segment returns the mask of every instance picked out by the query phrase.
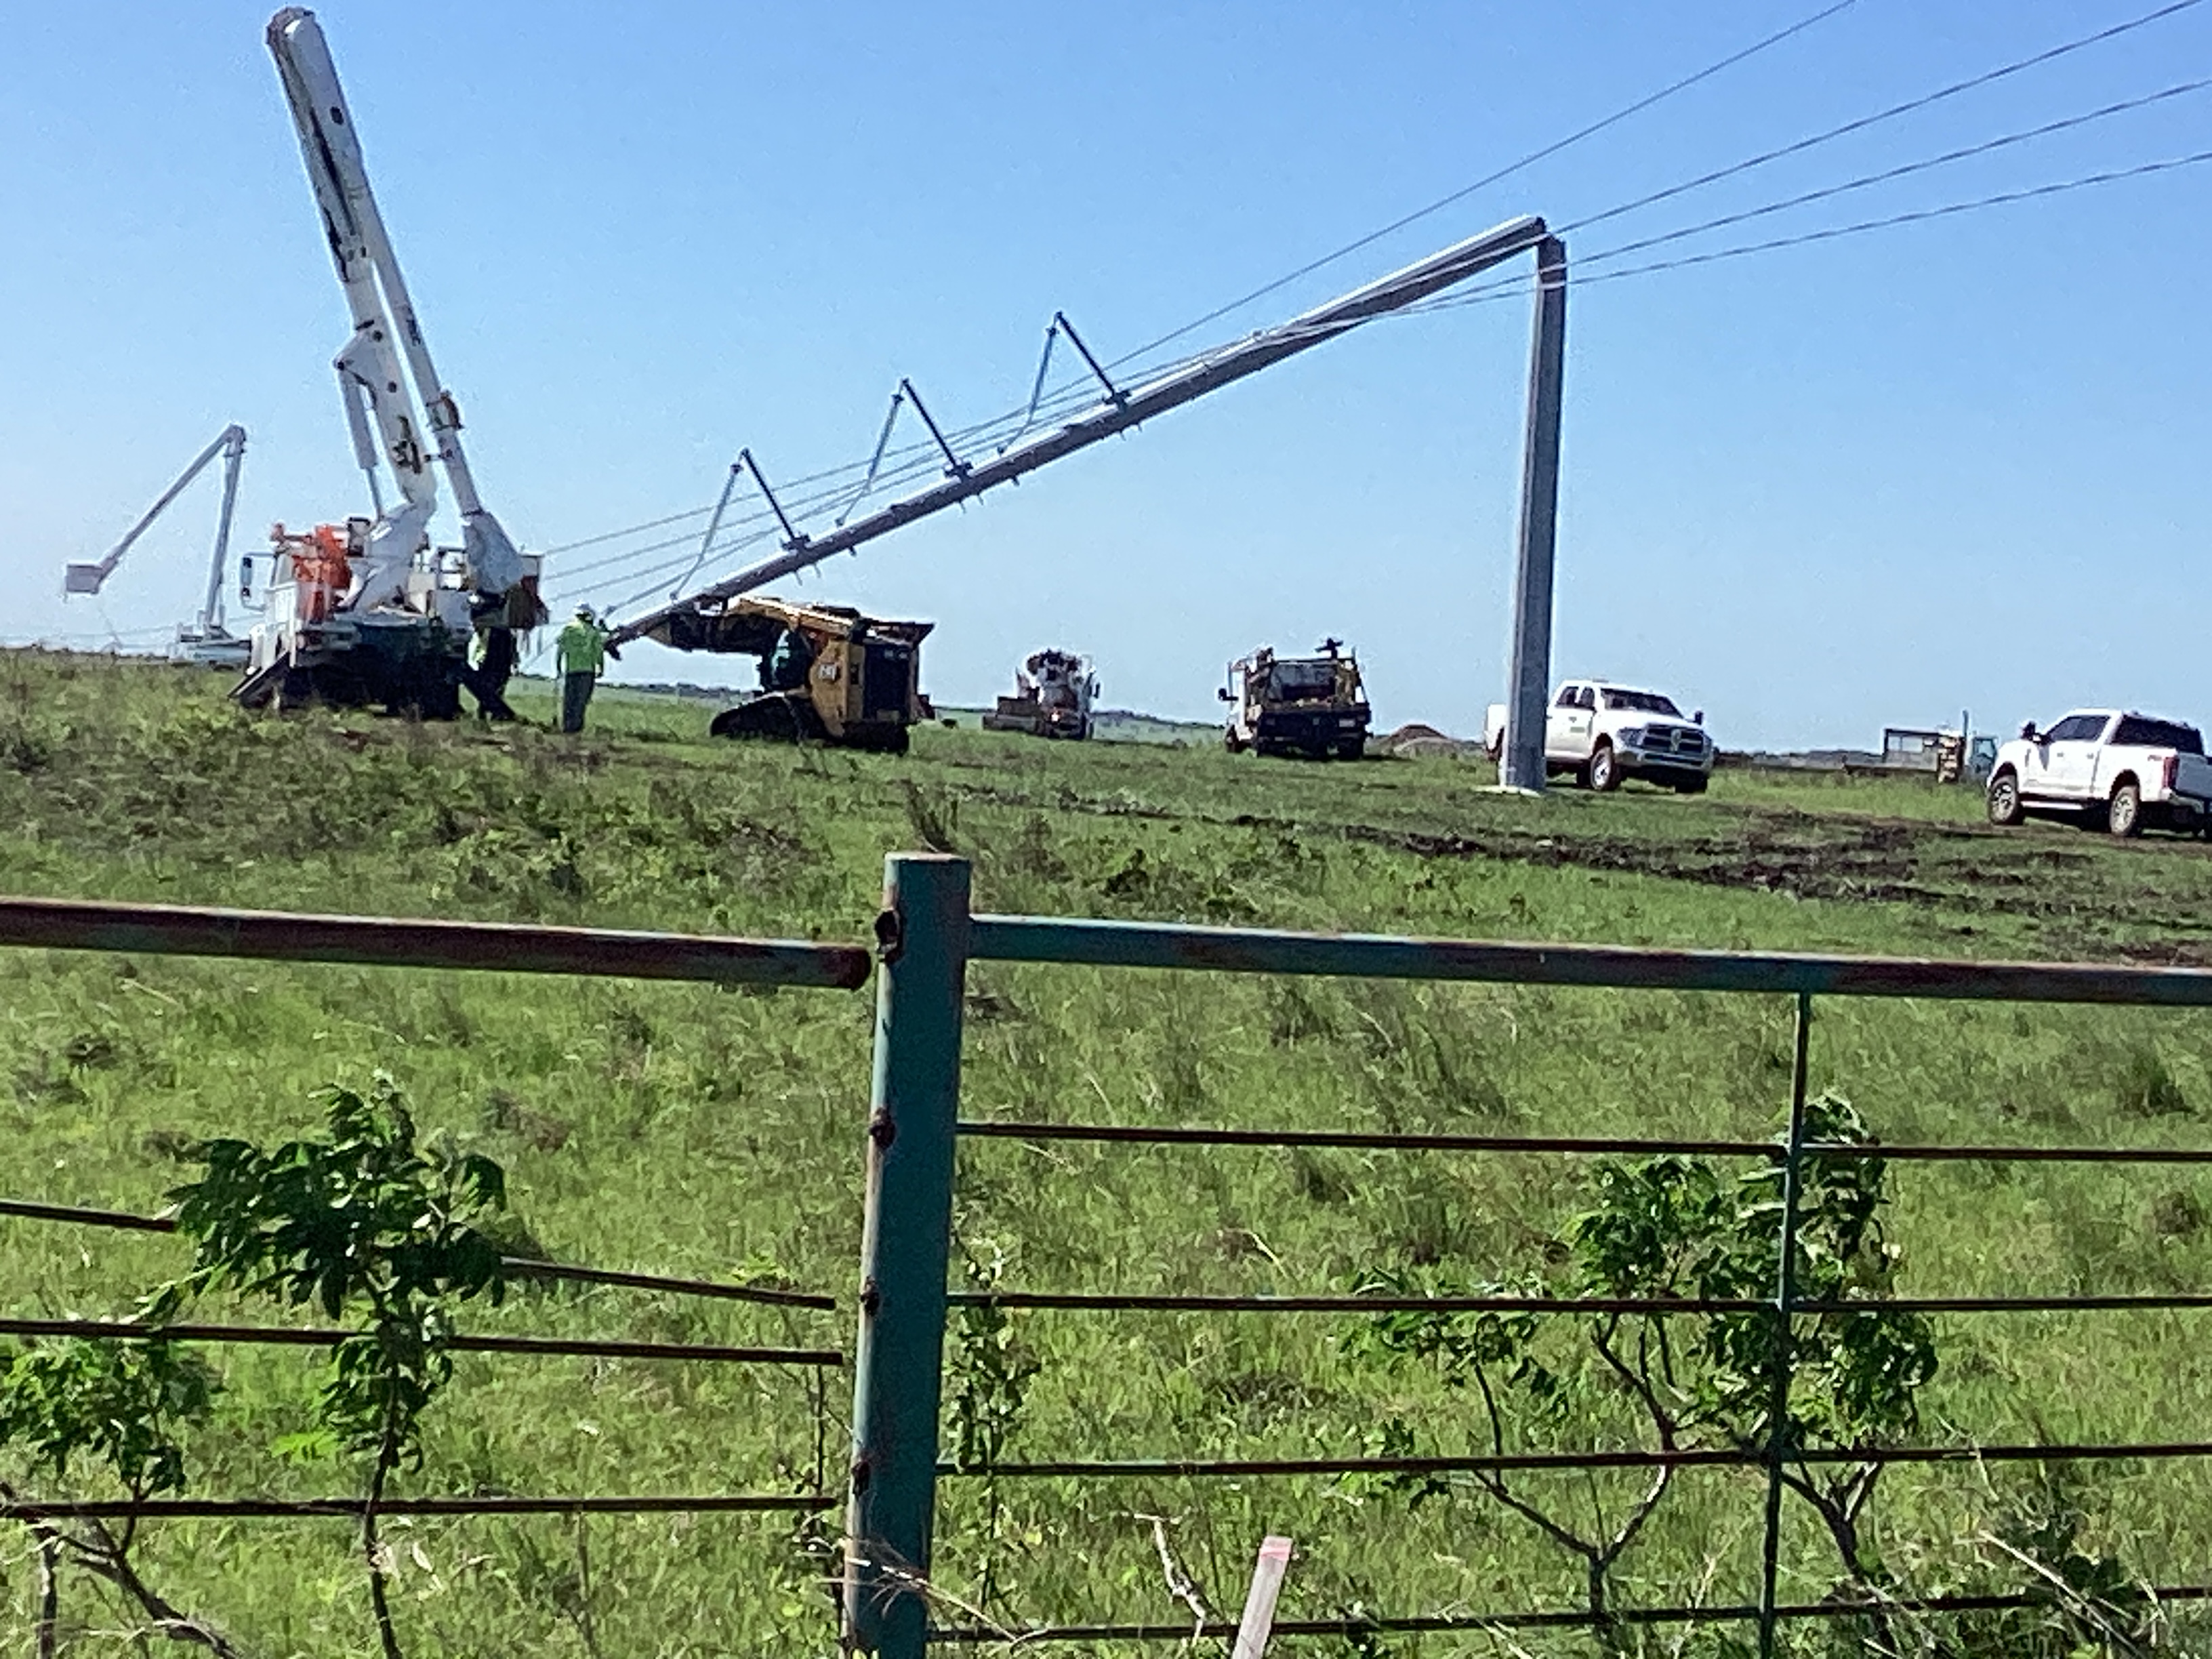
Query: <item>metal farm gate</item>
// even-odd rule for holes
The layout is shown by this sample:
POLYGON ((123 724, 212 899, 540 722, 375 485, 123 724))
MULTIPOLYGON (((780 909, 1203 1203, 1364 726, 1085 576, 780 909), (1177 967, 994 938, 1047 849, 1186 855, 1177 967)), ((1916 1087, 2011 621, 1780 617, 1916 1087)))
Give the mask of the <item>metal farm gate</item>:
MULTIPOLYGON (((1848 1309, 1984 1316, 2090 1309, 2119 1311, 2212 1309, 2212 1294, 1892 1297, 1829 1304, 1802 1298, 1792 1279, 1800 1173, 1808 1160, 1877 1157, 1892 1161, 2212 1165, 2212 1149, 1825 1144, 1807 1134, 1808 1042, 1816 998, 2212 1007, 2212 972, 2185 969, 2034 964, 1440 940, 971 914, 968 863, 950 856, 890 857, 874 946, 20 899, 0 900, 0 945, 845 988, 878 972, 872 1099, 865 1132, 865 1213, 853 1361, 853 1448, 842 1490, 675 1498, 571 1495, 392 1501, 391 1511, 845 1509, 844 1648, 917 1659, 929 1648, 1005 1644, 1010 1633, 990 1625, 933 1622, 928 1576, 939 1484, 970 1478, 1221 1478, 1700 1466, 1763 1470, 1765 1492, 1757 1596, 1715 1606, 1625 1608, 1622 1624, 1732 1623, 1751 1628, 1766 1654, 1782 1622, 1864 1615, 1860 1604, 1781 1602, 1776 1590, 1784 1468, 1829 1455, 1786 1443, 1793 1320, 1848 1309), (1759 1301, 1607 1303, 1620 1313, 1762 1315, 1773 1322, 1773 1435, 1763 1449, 1611 1451, 1422 1459, 1113 1458, 957 1466, 940 1455, 939 1424, 948 1310, 967 1303, 1034 1310, 1370 1315, 1395 1309, 1574 1315, 1601 1304, 1580 1298, 1079 1294, 996 1289, 954 1294, 947 1285, 959 1141, 985 1138, 1184 1147, 1267 1146, 1572 1156, 1668 1154, 1767 1162, 1782 1172, 1772 1293, 1759 1301), (1778 1142, 1450 1135, 963 1120, 960 1109, 963 1000, 969 962, 1737 994, 1790 1000, 1796 1018, 1788 1132, 1778 1142)), ((2208 1458, 2212 1440, 2125 1443, 1936 1444, 1855 1449, 1836 1458, 1887 1464, 2208 1458)), ((1412 1609, 1357 1619, 1279 1620, 1277 1636, 1572 1628, 1592 1621, 1580 1610, 1512 1607, 1442 1617, 1412 1609)), ((485 1351, 585 1352, 828 1369, 843 1362, 838 1352, 477 1338, 485 1351)), ((330 1334, 8 1319, 0 1332, 323 1344, 330 1334)), ((1191 1623, 1115 1623, 1102 1607, 1097 1623, 1020 1630, 1019 1645, 1190 1641, 1191 1623)), ((517 1269, 704 1295, 777 1297, 815 1308, 836 1305, 827 1297, 517 1262, 517 1269)), ((187 1499, 137 1506, 143 1516, 358 1514, 356 1500, 290 1504, 187 1499)), ((158 1220, 51 1206, 27 1197, 0 1203, 0 1215, 63 1224, 163 1226, 158 1220)), ((1935 1613, 2049 1606, 2035 1595, 1954 1595, 1894 1603, 1896 1610, 1935 1613)), ((2177 1603, 2212 1599, 2212 1583, 2160 1587, 2154 1596, 2177 1603)))

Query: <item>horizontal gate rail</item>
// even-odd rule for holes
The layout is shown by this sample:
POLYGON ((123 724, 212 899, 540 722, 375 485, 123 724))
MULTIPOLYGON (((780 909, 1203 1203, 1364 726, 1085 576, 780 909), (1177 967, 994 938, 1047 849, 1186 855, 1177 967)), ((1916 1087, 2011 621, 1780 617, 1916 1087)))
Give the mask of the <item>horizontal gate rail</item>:
MULTIPOLYGON (((456 1334, 445 1344, 453 1351, 520 1355, 594 1357, 837 1368, 845 1359, 839 1351, 664 1343, 610 1340, 456 1334)), ((0 1335, 112 1340, 195 1342, 295 1346, 331 1346, 356 1338, 362 1333, 349 1330, 237 1326, 198 1323, 156 1324, 122 1321, 0 1318, 0 1335)))
MULTIPOLYGON (((823 1495, 770 1493, 687 1496, 665 1495, 573 1497, 384 1498, 373 1505, 378 1516, 442 1516, 620 1514, 690 1514, 818 1511, 836 1507, 838 1498, 823 1495)), ((372 1507, 364 1498, 339 1497, 299 1499, 161 1499, 56 1503, 0 1501, 0 1516, 52 1520, 82 1519, 116 1520, 204 1518, 291 1518, 329 1516, 358 1519, 372 1507)))
MULTIPOLYGON (((1348 1474, 1496 1474, 1705 1468, 1764 1468, 1771 1458, 1762 1450, 1717 1448, 1413 1457, 1346 1456, 1304 1459, 1190 1459, 1063 1460, 994 1463, 972 1468, 940 1462, 940 1475, 997 1478, 1112 1479, 1340 1476, 1348 1474)), ((2160 1461, 2212 1457, 2212 1442, 2124 1443, 2033 1443, 1932 1447, 1791 1448, 1784 1462, 1809 1466, 1963 1464, 2128 1460, 2160 1461)))
POLYGON ((866 981, 872 958, 866 946, 632 931, 471 921, 308 915, 215 908, 11 897, 0 898, 0 945, 410 968, 586 975, 853 989, 866 981))
MULTIPOLYGON (((1280 1314, 1475 1313, 1562 1315, 1683 1316, 1771 1314, 1772 1302, 1741 1298, 1565 1297, 1505 1295, 1479 1296, 1245 1295, 1029 1291, 1012 1290, 949 1293, 949 1304, 1013 1310, 1280 1314)), ((2212 1310, 2212 1292, 2148 1292, 2003 1297, 1988 1296, 1869 1297, 1838 1301, 1794 1300, 1793 1311, 1815 1315, 1867 1313, 1969 1314, 2212 1310)))
MULTIPOLYGON (((822 1294, 586 1267, 526 1257, 501 1257, 501 1270, 509 1276, 592 1284, 769 1305, 836 1311, 836 1297, 822 1294)), ((112 1211, 0 1199, 0 1217, 161 1233, 177 1232, 176 1220, 167 1216, 141 1216, 112 1211)))
POLYGON ((979 915, 969 919, 971 959, 1251 973, 1636 988, 2036 1002, 2212 1007, 2212 969, 1945 960, 1560 944, 1522 944, 1316 933, 1135 922, 979 915))
MULTIPOLYGON (((1518 1611, 1467 1614, 1275 1620, 1271 1630, 1274 1637, 1331 1637, 1586 1628, 1592 1621, 1584 1611, 1518 1611)), ((932 1643, 1031 1646, 1065 1642, 1191 1642, 1194 1638, 1233 1638, 1238 1627, 1231 1621, 1101 1624, 1002 1629, 989 1626, 938 1626, 929 1632, 932 1643)), ((2036 1609, 2049 1610, 2063 1604, 2055 1592, 2022 1595, 1959 1595, 1883 1599, 1878 1602, 1856 1602, 1843 1599, 1778 1605, 1771 1615, 1781 1620, 1832 1620, 1865 1616, 1869 1611, 1911 1615, 2036 1609)), ((1727 1604, 1649 1608, 1623 1607, 1610 1614, 1612 1623, 1625 1626, 1753 1621, 1763 1615, 1756 1606, 1727 1604)), ((2191 1602, 2212 1600, 2212 1584, 2151 1587, 2141 1592, 2151 1602, 2191 1602)))
POLYGON ((1491 1152, 1559 1153, 1601 1156, 1674 1155, 1779 1159, 1784 1151, 1778 1143, 1715 1139, 1652 1140, 1617 1138, 1565 1138, 1347 1131, 1258 1130, 1215 1127, 1066 1124, 963 1119, 957 1127, 963 1138, 1140 1144, 1491 1152))
MULTIPOLYGON (((1787 1149, 1779 1142, 1722 1139, 1551 1137, 1377 1132, 1253 1129, 1214 1126, 1111 1125, 963 1119, 957 1127, 963 1139, 1176 1146, 1234 1146, 1255 1147, 1644 1157, 1671 1156, 1783 1159, 1787 1149)), ((2016 1145, 1924 1146, 1876 1143, 1807 1143, 1803 1156, 1833 1159, 2002 1163, 2212 1164, 2212 1147, 2038 1146, 2016 1145)))

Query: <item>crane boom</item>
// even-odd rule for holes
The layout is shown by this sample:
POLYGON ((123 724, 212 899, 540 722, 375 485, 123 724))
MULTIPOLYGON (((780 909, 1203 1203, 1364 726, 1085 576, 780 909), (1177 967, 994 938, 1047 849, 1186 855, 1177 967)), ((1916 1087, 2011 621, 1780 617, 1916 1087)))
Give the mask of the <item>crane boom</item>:
POLYGON ((210 442, 103 558, 94 563, 72 563, 65 568, 64 594, 97 594, 136 542, 219 453, 225 457, 225 483, 207 592, 198 620, 200 632, 220 627, 220 590, 246 433, 241 426, 231 424, 210 442))
POLYGON ((358 458, 374 482, 378 455, 371 447, 372 429, 399 489, 400 502, 388 513, 381 508, 369 539, 369 567, 349 603, 368 609, 403 591, 408 566, 424 541, 437 493, 427 465, 434 459, 445 469, 462 520, 465 553, 475 586, 483 592, 501 593, 521 579, 523 562, 502 527, 480 498, 462 446, 458 404, 438 379, 419 320, 369 185, 361 144, 325 38, 311 10, 289 6, 274 15, 266 30, 338 276, 354 319, 354 332, 335 360, 358 458), (417 425, 417 404, 428 423, 417 425))
POLYGON ((1112 392, 1060 426, 982 463, 948 465, 944 480, 914 491, 868 515, 816 538, 794 532, 779 555, 615 629, 609 638, 617 644, 644 635, 678 615, 743 594, 980 495, 1348 331, 1367 321, 1430 297, 1538 246, 1548 235, 1543 219, 1526 215, 1480 234, 1292 319, 1127 391, 1112 392))

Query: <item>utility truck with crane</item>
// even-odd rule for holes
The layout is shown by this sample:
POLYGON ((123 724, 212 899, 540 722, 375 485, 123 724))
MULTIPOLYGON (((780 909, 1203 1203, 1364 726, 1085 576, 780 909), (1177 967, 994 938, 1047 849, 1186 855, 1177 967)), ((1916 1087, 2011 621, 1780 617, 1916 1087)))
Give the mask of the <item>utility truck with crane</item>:
POLYGON ((1232 755, 1249 750, 1262 756, 1358 759, 1364 754, 1371 714, 1355 655, 1337 639, 1328 638, 1312 657, 1281 657, 1267 647, 1229 665, 1229 682, 1217 695, 1233 706, 1224 732, 1224 745, 1232 755))
POLYGON ((210 442, 103 558, 95 562, 75 562, 65 567, 64 595, 99 595, 131 548, 219 454, 224 459, 222 492, 207 584, 196 623, 179 628, 175 649, 181 659, 213 666, 236 669, 246 665, 249 641, 232 635, 226 628, 222 598, 230 532, 247 434, 243 427, 233 423, 210 442))
POLYGON ((232 695, 249 708, 316 699, 340 704, 379 704, 435 719, 457 714, 472 638, 478 629, 534 628, 544 620, 535 557, 520 554, 479 495, 462 445, 459 406, 437 376, 419 319, 368 183, 361 143, 323 33, 310 10, 289 6, 273 16, 266 32, 353 327, 334 362, 356 459, 368 478, 373 514, 295 532, 276 526, 263 622, 253 628, 246 674, 232 695), (460 548, 433 546, 428 528, 438 501, 434 461, 450 482, 463 530, 460 548), (386 468, 398 498, 387 504, 380 480, 386 468))
POLYGON ((1091 710, 1098 684, 1091 659, 1072 653, 1048 647, 1030 654, 1018 671, 1015 694, 997 698, 994 709, 982 714, 981 724, 985 730, 1015 732, 1043 738, 1082 740, 1091 736, 1091 710))

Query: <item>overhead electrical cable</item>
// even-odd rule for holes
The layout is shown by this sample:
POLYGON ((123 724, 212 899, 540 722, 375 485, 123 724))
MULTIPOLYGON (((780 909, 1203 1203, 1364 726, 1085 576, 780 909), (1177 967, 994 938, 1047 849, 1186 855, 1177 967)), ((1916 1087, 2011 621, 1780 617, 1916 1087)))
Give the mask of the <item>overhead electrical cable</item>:
MULTIPOLYGON (((2212 163, 2210 149, 1938 205, 1809 230, 1784 236, 1590 274, 1577 274, 1571 279, 1577 288, 1729 260, 2057 196, 2212 163)), ((1392 314, 1400 317, 1422 315, 1505 300, 1528 289, 1528 279, 1517 279, 1426 301, 1392 314)))
POLYGON ((2185 155, 1949 204, 1800 233, 1796 234, 1601 273, 1583 280, 1595 283, 1713 263, 2033 200, 2212 163, 2212 149, 2185 155))
MULTIPOLYGON (((1579 284, 1727 259, 2050 195, 2196 164, 2197 157, 2182 158, 1948 205, 1595 275, 1584 274, 1592 264, 1901 178, 2203 89, 2212 81, 2196 81, 1945 153, 1581 257, 1575 280, 1579 284)), ((1558 234, 1583 229, 1796 155, 2154 24, 2203 3, 2203 0, 2172 0, 2148 12, 1558 227, 1558 234)), ((1638 113, 1846 9, 1855 0, 1838 2, 1353 241, 1112 361, 1109 368, 1124 368, 1203 326, 1638 113)), ((948 434, 956 446, 972 444, 1096 401, 1088 382, 1079 376, 1044 392, 1042 365, 1027 404, 948 434)), ((882 489, 927 473, 938 463, 934 444, 921 441, 789 481, 781 489, 858 477, 873 465, 880 469, 869 489, 882 489)), ((1430 300, 1398 314, 1413 314, 1485 302, 1526 289, 1526 281, 1517 278, 1430 300)), ((681 536, 623 550, 562 576, 635 563, 651 554, 691 541, 681 536)), ((614 541, 710 513, 706 507, 566 544, 558 552, 614 541)), ((795 516, 853 495, 850 483, 786 502, 795 516)), ((1205 361, 1218 345, 1144 373, 1157 375, 1205 361)), ((705 550, 709 556, 767 539, 765 532, 705 550)), ((643 574, 634 569, 598 584, 594 592, 643 574)), ((770 514, 754 511, 731 526, 763 522, 770 514)), ((665 571, 684 562, 678 558, 655 568, 665 571)))
MULTIPOLYGON (((1591 274, 1591 268, 1655 247, 1937 168, 2186 95, 2212 89, 2212 76, 2191 81, 1901 164, 1657 234, 1579 255, 1571 280, 1577 286, 1629 273, 1591 274)), ((1413 316, 1476 304, 1528 289, 1529 277, 1516 276, 1497 279, 1423 301, 1391 315, 1413 316)), ((2037 188, 2028 195, 2055 193, 2190 165, 2193 157, 2153 162, 2142 169, 2124 169, 2037 188)), ((1946 211, 2003 204, 2024 198, 2017 191, 1994 198, 1978 198, 1946 211)), ((1751 248, 1796 245, 1793 238, 1747 246, 1751 248)), ((1637 266, 1636 271, 1677 268, 1677 262, 1637 266)), ((1893 222, 1887 217, 1869 224, 1893 222)))
MULTIPOLYGON (((549 556, 617 541, 684 521, 706 518, 714 510, 713 502, 696 507, 549 547, 542 551, 549 556)), ((1039 412, 1048 416, 1079 406, 1089 399, 1085 384, 1076 380, 1045 395, 1039 412)), ((948 438, 957 445, 989 437, 995 428, 1018 422, 1024 412, 1018 409, 947 433, 948 438)), ((863 473, 868 463, 864 459, 783 481, 780 488, 787 489, 863 473)), ((884 452, 884 459, 924 457, 938 453, 933 441, 922 440, 908 444, 891 447, 884 452)), ((891 480, 901 468, 878 479, 878 486, 891 480)), ((618 553, 588 568, 626 556, 618 553)), ((655 545, 668 546, 687 538, 678 538, 655 545)), ((830 495, 843 493, 848 487, 841 486, 830 495)))
POLYGON ((2067 131, 2212 87, 2212 76, 2171 86, 2165 89, 1895 167, 1608 249, 1583 259, 1585 264, 1612 259, 1751 220, 1864 189, 2067 131))
POLYGON ((1557 228, 1557 234, 1566 234, 1717 183, 1909 114, 2159 22, 2202 3, 2203 0, 2173 0, 2150 12, 1947 85, 1916 97, 1648 194, 1557 228))
MULTIPOLYGON (((1504 166, 1483 177, 1113 360, 1109 368, 1126 366, 1304 276, 1315 273, 1489 186, 1601 133, 1848 9, 1856 0, 1832 0, 1832 3, 1504 166)), ((544 550, 549 556, 566 552, 709 514, 713 503, 695 509, 544 550)), ((1025 408, 953 435, 956 441, 976 436, 988 428, 1040 414, 1038 393, 1034 392, 1025 408)), ((856 461, 792 482, 797 485, 862 471, 866 463, 856 461)), ((1046 398, 1050 402, 1084 384, 1075 380, 1046 398)))
POLYGON ((1848 9, 1856 0, 1839 0, 1779 30, 1501 167, 1195 319, 1114 360, 1108 367, 1121 368, 1235 312, 1522 171, 1588 139, 1753 57, 1785 41, 1848 9))

